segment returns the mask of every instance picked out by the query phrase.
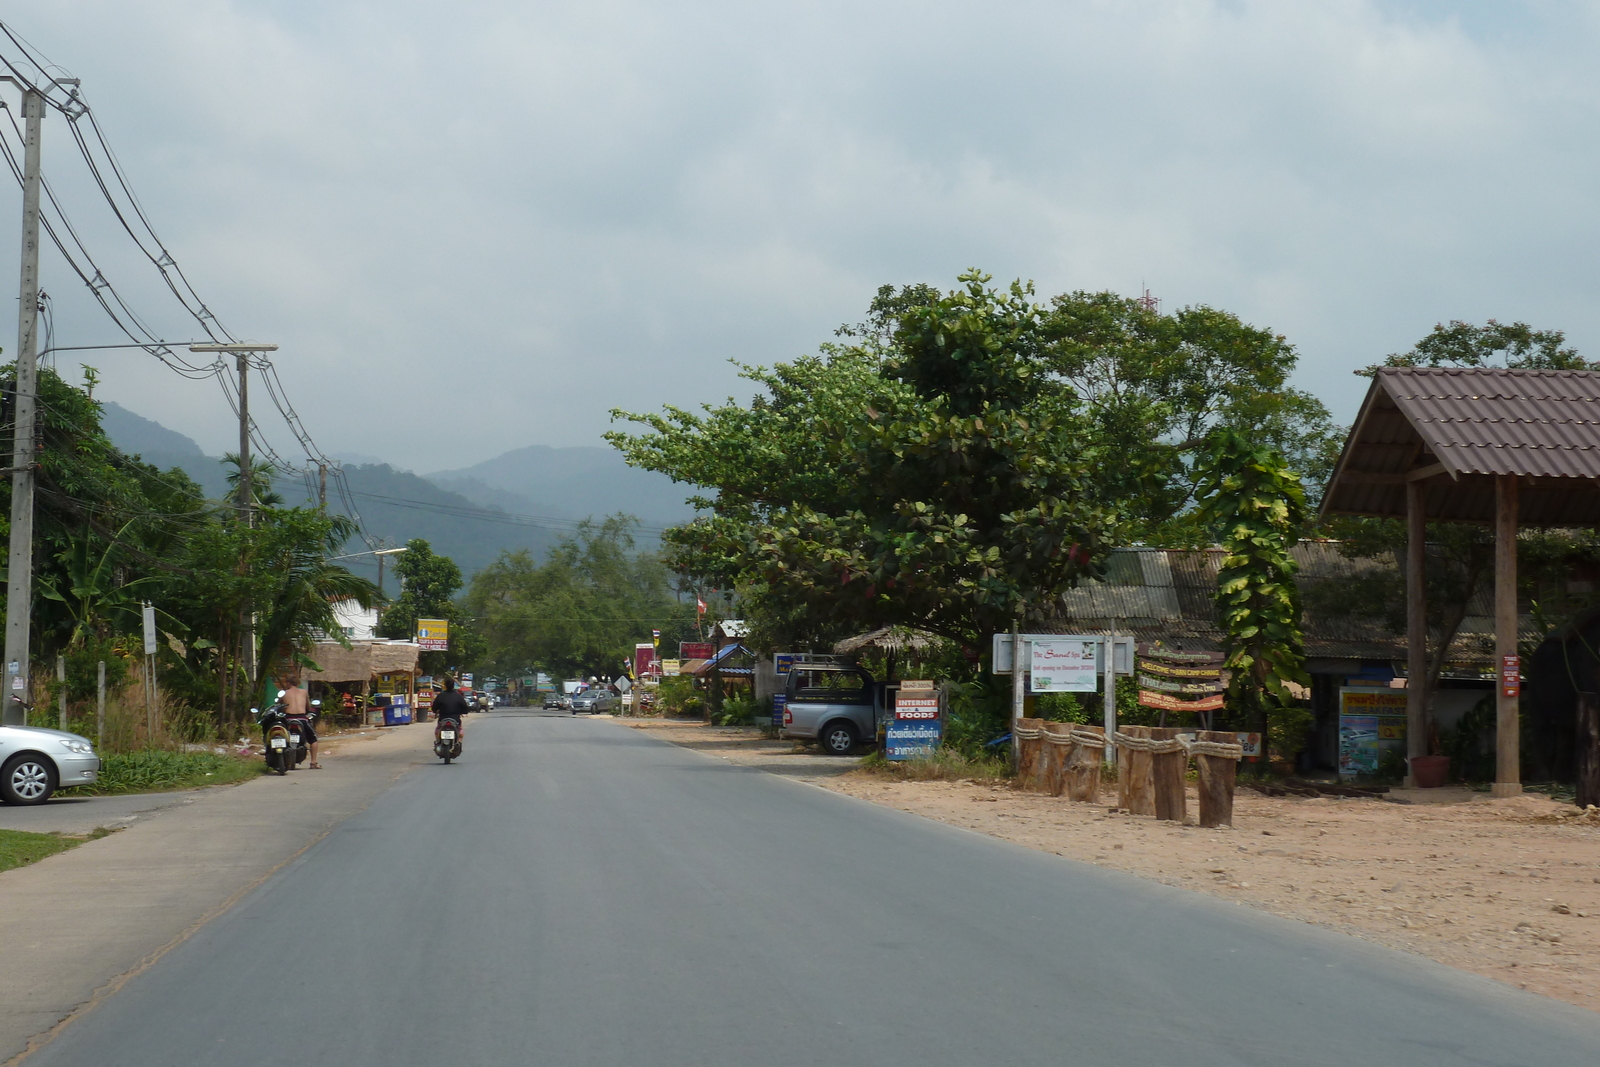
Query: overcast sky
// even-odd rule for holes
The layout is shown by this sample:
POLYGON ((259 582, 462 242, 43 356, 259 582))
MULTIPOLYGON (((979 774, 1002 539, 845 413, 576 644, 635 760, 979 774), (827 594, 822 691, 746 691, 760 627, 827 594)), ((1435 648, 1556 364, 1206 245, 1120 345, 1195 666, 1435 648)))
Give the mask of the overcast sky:
MULTIPOLYGON (((372 454, 421 472, 467 465, 524 444, 597 444, 612 405, 644 410, 747 394, 726 361, 774 362, 804 353, 860 314, 878 284, 926 281, 948 288, 966 266, 1036 281, 1041 297, 1073 289, 1152 290, 1166 309, 1209 303, 1287 335, 1302 355, 1298 381, 1348 421, 1365 385, 1349 371, 1411 344, 1439 320, 1500 318, 1562 329, 1590 356, 1600 356, 1596 279, 1600 3, 1486 2, 932 2, 680 3, 464 0, 58 0, 10 9, 8 24, 82 84, 155 226, 214 312, 237 335, 280 343, 277 366, 310 431, 327 452, 372 454)), ((45 120, 44 166, 104 271, 159 334, 186 340, 196 332, 88 185, 64 118, 45 120)), ((231 415, 214 384, 184 381, 138 353, 67 354, 62 368, 91 361, 104 375, 103 396, 191 435, 212 452, 235 446, 231 415)), ((61 345, 120 340, 52 250, 42 267, 61 345)), ((15 248, 20 196, 0 194, 0 248, 15 248)), ((15 293, 16 254, 3 253, 0 286, 15 293)))

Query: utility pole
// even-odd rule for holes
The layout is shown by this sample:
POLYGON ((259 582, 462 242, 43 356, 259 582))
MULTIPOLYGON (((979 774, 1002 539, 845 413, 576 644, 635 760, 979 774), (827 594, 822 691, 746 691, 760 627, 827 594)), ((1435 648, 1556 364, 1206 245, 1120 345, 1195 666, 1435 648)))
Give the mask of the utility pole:
POLYGON ((325 512, 326 508, 327 466, 324 462, 319 462, 318 466, 319 470, 319 510, 325 512))
POLYGON ((37 392, 37 325, 39 292, 40 144, 44 102, 42 95, 32 87, 23 87, 22 108, 25 125, 21 267, 13 433, 12 490, 5 651, 8 686, 0 719, 5 725, 24 725, 29 695, 32 591, 36 396, 37 392))
MULTIPOLYGON (((253 527, 253 484, 250 454, 250 424, 248 408, 248 359, 251 354, 276 351, 277 344, 231 343, 227 344, 197 344, 189 346, 192 353, 235 354, 238 379, 240 431, 238 494, 241 520, 246 529, 253 527)), ((251 700, 255 699, 257 669, 253 613, 247 604, 242 612, 241 625, 246 676, 250 685, 251 700)))

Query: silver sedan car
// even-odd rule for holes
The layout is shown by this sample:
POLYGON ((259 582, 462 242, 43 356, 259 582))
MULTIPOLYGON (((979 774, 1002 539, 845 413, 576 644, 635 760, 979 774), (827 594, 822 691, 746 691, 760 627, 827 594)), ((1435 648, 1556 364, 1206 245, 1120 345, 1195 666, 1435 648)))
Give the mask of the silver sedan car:
POLYGON ((33 805, 46 802, 56 789, 96 782, 102 764, 89 741, 79 735, 52 729, 16 726, 0 726, 0 800, 7 804, 33 805))

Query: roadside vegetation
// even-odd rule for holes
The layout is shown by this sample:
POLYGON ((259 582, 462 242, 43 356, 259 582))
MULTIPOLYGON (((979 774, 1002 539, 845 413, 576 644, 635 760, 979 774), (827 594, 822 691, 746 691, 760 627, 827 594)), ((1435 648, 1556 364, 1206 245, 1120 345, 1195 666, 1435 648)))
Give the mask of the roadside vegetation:
POLYGON ((85 835, 42 834, 12 830, 0 830, 0 872, 28 865, 64 851, 84 842, 106 836, 111 832, 102 828, 85 835))
POLYGON ((145 750, 104 756, 104 767, 96 783, 63 790, 63 795, 102 796, 172 791, 235 783, 255 778, 266 770, 264 762, 256 758, 246 759, 227 753, 145 750))

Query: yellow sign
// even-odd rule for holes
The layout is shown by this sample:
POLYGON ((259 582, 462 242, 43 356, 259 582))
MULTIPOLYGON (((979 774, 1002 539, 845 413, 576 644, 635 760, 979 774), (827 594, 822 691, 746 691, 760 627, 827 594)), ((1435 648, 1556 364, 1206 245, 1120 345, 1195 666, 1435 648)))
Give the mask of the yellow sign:
POLYGON ((681 671, 681 660, 673 659, 664 659, 659 661, 663 676, 668 677, 675 677, 680 675, 681 671))
POLYGON ((437 619, 417 619, 417 643, 423 650, 448 651, 448 621, 437 619))

